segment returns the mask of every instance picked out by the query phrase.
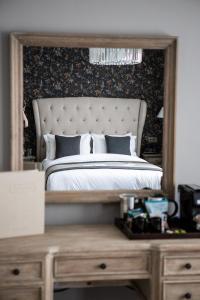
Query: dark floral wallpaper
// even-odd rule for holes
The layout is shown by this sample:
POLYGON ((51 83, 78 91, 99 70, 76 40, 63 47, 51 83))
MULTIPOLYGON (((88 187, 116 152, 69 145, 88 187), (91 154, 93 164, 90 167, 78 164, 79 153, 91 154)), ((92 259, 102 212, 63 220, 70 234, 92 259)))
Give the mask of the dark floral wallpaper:
POLYGON ((36 147, 35 128, 32 107, 32 100, 37 98, 79 96, 111 97, 130 98, 137 98, 145 100, 148 106, 146 122, 143 134, 142 147, 142 152, 147 147, 148 141, 148 137, 157 137, 158 141, 157 145, 158 151, 161 149, 162 133, 162 121, 156 117, 163 104, 163 90, 164 52, 161 50, 143 50, 143 63, 133 66, 129 65, 125 66, 100 66, 89 64, 89 49, 70 48, 24 47, 24 102, 25 112, 29 121, 29 127, 24 129, 25 141, 24 139, 25 156, 27 153, 27 149, 31 149, 34 156, 36 152, 36 147))

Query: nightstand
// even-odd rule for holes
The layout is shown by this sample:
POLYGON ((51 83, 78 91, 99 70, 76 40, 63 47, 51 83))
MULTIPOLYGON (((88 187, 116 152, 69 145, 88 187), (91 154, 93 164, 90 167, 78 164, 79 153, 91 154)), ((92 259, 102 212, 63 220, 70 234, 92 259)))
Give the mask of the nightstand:
POLYGON ((152 164, 159 165, 157 166, 162 166, 162 154, 160 153, 146 153, 148 152, 142 154, 143 159, 147 161, 152 164))
POLYGON ((42 165, 42 163, 40 162, 32 161, 24 160, 23 165, 24 170, 32 170, 36 169, 40 171, 41 171, 43 170, 42 165))

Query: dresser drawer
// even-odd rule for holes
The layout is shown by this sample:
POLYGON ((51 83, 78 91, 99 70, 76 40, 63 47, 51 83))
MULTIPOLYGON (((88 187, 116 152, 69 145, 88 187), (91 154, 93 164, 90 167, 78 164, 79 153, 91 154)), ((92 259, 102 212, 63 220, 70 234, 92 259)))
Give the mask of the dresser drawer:
POLYGON ((0 276, 1 282, 13 281, 17 282, 18 281, 29 281, 35 280, 35 281, 43 279, 42 278, 42 262, 22 262, 16 263, 18 262, 15 262, 11 263, 0 263, 0 276))
POLYGON ((196 283, 190 282, 182 282, 180 283, 164 283, 163 296, 163 300, 184 300, 188 299, 195 300, 199 300, 200 298, 200 282, 194 282, 196 283))
POLYGON ((177 256, 179 257, 165 257, 164 260, 164 276, 183 275, 200 275, 200 257, 186 257, 188 256, 183 257, 177 256))
POLYGON ((11 288, 4 289, 0 289, 0 300, 42 300, 42 293, 40 288, 17 288, 9 287, 11 288))
POLYGON ((89 259, 85 258, 69 258, 62 256, 55 258, 55 266, 54 264, 55 277, 71 277, 82 276, 86 275, 91 276, 97 275, 96 276, 115 274, 113 275, 130 274, 149 274, 150 266, 150 257, 147 255, 142 256, 115 258, 110 257, 104 258, 93 258, 89 259))

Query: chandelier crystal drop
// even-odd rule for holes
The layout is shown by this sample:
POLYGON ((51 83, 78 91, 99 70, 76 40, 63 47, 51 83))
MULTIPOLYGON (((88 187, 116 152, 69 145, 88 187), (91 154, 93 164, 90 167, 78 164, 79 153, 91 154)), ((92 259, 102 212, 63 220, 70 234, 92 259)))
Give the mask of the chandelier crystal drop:
POLYGON ((90 48, 89 51, 89 61, 91 64, 100 65, 133 65, 138 64, 142 62, 142 49, 130 48, 90 48))

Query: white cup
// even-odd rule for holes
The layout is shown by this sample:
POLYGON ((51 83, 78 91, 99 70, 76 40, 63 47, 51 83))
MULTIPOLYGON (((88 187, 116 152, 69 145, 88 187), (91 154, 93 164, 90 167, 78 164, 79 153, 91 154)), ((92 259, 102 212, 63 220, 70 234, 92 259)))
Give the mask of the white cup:
POLYGON ((120 205, 120 217, 123 218, 125 212, 126 214, 129 208, 131 210, 134 209, 135 195, 133 194, 120 194, 119 196, 121 200, 120 205))

